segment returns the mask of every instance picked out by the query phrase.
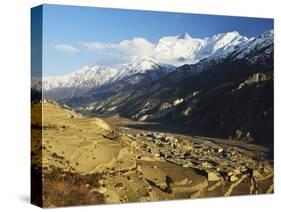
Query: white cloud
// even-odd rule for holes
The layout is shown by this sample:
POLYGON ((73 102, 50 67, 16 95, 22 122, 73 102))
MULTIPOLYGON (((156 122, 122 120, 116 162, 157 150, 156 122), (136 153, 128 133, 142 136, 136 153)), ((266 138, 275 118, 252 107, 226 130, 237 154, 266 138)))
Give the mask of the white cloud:
POLYGON ((99 42, 82 42, 80 43, 88 49, 93 50, 103 50, 107 48, 110 48, 112 44, 110 44, 99 42))
POLYGON ((131 40, 124 40, 119 43, 111 43, 93 42, 89 43, 85 42, 82 42, 82 46, 83 45, 87 48, 93 50, 103 50, 112 49, 121 51, 125 53, 129 56, 152 56, 154 51, 154 46, 155 45, 143 38, 135 38, 131 40))
POLYGON ((70 45, 66 44, 58 44, 54 46, 55 49, 59 51, 66 52, 72 52, 72 53, 80 51, 78 49, 70 45))
POLYGON ((132 40, 125 40, 119 43, 119 45, 115 47, 129 53, 129 55, 134 56, 152 56, 154 52, 154 44, 150 43, 150 42, 143 38, 135 38, 132 40))

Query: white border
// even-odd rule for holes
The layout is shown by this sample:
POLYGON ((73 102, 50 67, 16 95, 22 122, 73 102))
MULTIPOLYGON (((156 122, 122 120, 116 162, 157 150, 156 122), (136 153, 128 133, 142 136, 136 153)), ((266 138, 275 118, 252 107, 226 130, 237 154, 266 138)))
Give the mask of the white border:
POLYGON ((24 1, 12 0, 1 2, 0 23, 1 28, 0 35, 0 50, 1 56, 0 83, 1 89, 0 118, 1 122, 0 153, 1 168, 0 181, 0 211, 33 211, 39 208, 28 204, 29 186, 29 153, 30 147, 29 137, 30 122, 29 101, 30 79, 30 8, 39 4, 44 3, 62 4, 119 8, 182 12, 208 14, 230 15, 275 18, 275 127, 275 171, 275 195, 250 196, 223 198, 214 198, 190 200, 183 200, 164 202, 145 203, 103 206, 74 207, 70 208, 54 209, 63 211, 66 210, 71 211, 75 210, 90 211, 96 210, 101 211, 144 211, 149 210, 160 211, 225 211, 229 212, 234 211, 275 211, 279 204, 278 199, 280 199, 280 170, 281 172, 280 159, 280 130, 278 130, 278 124, 280 124, 280 97, 279 93, 281 88, 280 77, 280 7, 277 0, 156 0, 69 0, 47 0, 45 1, 33 0, 24 1))

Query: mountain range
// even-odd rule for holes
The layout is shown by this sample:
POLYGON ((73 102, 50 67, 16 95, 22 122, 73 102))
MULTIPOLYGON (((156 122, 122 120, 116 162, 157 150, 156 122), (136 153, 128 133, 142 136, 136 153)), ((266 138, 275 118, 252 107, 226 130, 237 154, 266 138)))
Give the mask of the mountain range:
MULTIPOLYGON (((74 72, 59 76, 55 76, 45 77, 43 81, 43 87, 46 92, 56 89, 69 88, 73 91, 73 88, 94 88, 107 83, 123 79, 134 74, 144 74, 148 71, 158 70, 162 69, 166 73, 171 71, 176 67, 173 65, 169 65, 158 62, 157 57, 162 61, 176 58, 180 64, 195 64, 204 59, 214 60, 223 59, 232 54, 236 53, 236 59, 242 58, 246 58, 246 54, 249 54, 254 48, 263 48, 259 44, 267 45, 267 42, 272 42, 273 36, 273 30, 267 32, 256 38, 248 38, 240 35, 237 31, 214 35, 214 36, 201 39, 192 37, 186 33, 176 36, 170 36, 161 38, 155 46, 156 58, 157 59, 146 56, 142 57, 133 57, 129 63, 124 64, 120 64, 118 68, 115 68, 98 65, 90 66, 86 66, 74 72)), ((34 79, 32 84, 35 89, 40 81, 34 79)), ((75 96, 75 91, 73 95, 75 96)))
POLYGON ((223 50, 232 46, 236 46, 249 40, 248 38, 240 35, 236 30, 232 32, 224 33, 215 35, 211 37, 207 37, 202 39, 198 38, 193 38, 186 33, 176 36, 170 36, 161 38, 156 45, 155 50, 156 54, 156 58, 162 61, 166 61, 166 63, 174 63, 178 65, 187 64, 192 64, 196 63, 205 58, 209 57, 214 54, 220 50, 223 50), (171 62, 175 60, 177 62, 171 62))
POLYGON ((142 121, 157 121, 163 123, 178 123, 183 132, 242 140, 252 141, 273 146, 273 53, 274 33, 272 29, 256 37, 250 38, 242 36, 237 31, 224 33, 201 39, 192 37, 186 33, 181 35, 163 37, 155 44, 154 53, 149 56, 133 57, 127 64, 121 64, 116 68, 97 65, 84 67, 72 73, 60 76, 42 78, 43 82, 34 78, 32 82, 33 92, 40 90, 42 82, 44 98, 49 98, 70 106, 86 114, 112 115, 117 114, 142 121))
POLYGON ((58 76, 52 76, 43 78, 43 83, 41 78, 32 78, 32 86, 34 90, 39 90, 43 86, 44 94, 47 98, 51 98, 57 100, 82 96, 87 92, 94 88, 100 87, 100 86, 125 79, 131 78, 132 85, 138 81, 137 75, 150 75, 155 80, 175 69, 173 65, 163 65, 159 63, 153 59, 149 57, 135 57, 128 63, 124 64, 120 64, 118 68, 113 68, 100 65, 88 66, 83 67, 78 70, 64 75, 58 76))

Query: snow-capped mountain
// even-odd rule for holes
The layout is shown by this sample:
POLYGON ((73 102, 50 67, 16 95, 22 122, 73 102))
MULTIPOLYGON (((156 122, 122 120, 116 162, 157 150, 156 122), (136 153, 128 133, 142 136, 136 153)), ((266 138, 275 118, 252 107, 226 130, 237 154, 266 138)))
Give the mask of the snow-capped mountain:
POLYGON ((52 76, 43 78, 43 83, 40 78, 32 78, 32 88, 35 90, 41 90, 41 87, 43 87, 44 95, 48 98, 61 99, 77 97, 81 96, 93 89, 106 84, 112 83, 126 79, 126 84, 135 84, 140 82, 145 77, 141 77, 138 75, 147 75, 150 81, 156 80, 161 77, 162 77, 171 71, 175 68, 172 66, 166 65, 162 65, 153 59, 149 57, 134 57, 130 62, 125 64, 121 64, 118 68, 113 68, 99 65, 91 66, 86 66, 78 70, 71 73, 59 76, 52 76))
POLYGON ((198 38, 193 38, 186 33, 181 35, 164 37, 160 39, 155 48, 155 58, 161 61, 168 63, 180 65, 187 64, 194 64, 198 62, 203 59, 208 57, 220 50, 222 50, 231 46, 236 46, 248 40, 248 38, 240 35, 238 32, 234 31, 235 32, 230 32, 226 33, 218 34, 211 37, 207 37, 202 39, 198 38))
POLYGON ((274 33, 273 30, 269 30, 260 35, 260 36, 247 39, 235 45, 228 45, 223 48, 220 49, 213 54, 207 58, 206 57, 205 63, 210 63, 215 61, 218 62, 222 60, 226 59, 234 61, 235 60, 239 60, 243 59, 251 63, 261 62, 267 58, 271 57, 273 52, 274 33))
POLYGON ((274 33, 273 29, 265 32, 259 36, 255 38, 253 38, 241 44, 233 56, 237 58, 238 59, 245 59, 252 63, 254 63, 260 60, 270 57, 273 52, 274 33))
POLYGON ((133 57, 131 61, 129 63, 125 64, 123 64, 119 70, 119 71, 115 77, 115 80, 120 80, 133 75, 138 74, 144 74, 150 71, 150 72, 153 71, 160 70, 166 74, 167 73, 173 70, 174 68, 173 66, 169 66, 167 65, 161 64, 155 60, 150 57, 144 56, 140 57, 133 57))
POLYGON ((91 66, 86 66, 78 70, 71 73, 60 76, 57 76, 47 77, 43 79, 43 87, 45 91, 47 91, 56 88, 81 88, 79 87, 90 88, 95 87, 103 84, 112 80, 117 73, 117 69, 107 67, 98 65, 90 67, 91 66))
MULTIPOLYGON (((164 37, 159 40, 155 45, 154 56, 150 57, 146 56, 139 56, 133 57, 131 61, 125 64, 121 64, 116 68, 108 67, 99 65, 91 66, 86 66, 74 72, 60 76, 44 77, 42 83, 44 94, 51 98, 60 99, 78 97, 82 96, 93 89, 108 84, 119 83, 122 88, 128 85, 134 85, 138 84, 143 80, 146 84, 158 79, 175 70, 174 66, 168 64, 175 64, 175 59, 180 64, 187 64, 189 67, 181 67, 176 70, 182 69, 184 73, 191 71, 199 72, 203 70, 207 70, 208 66, 224 60, 244 60, 253 63, 266 63, 267 58, 272 58, 273 50, 273 40, 274 34, 272 29, 257 37, 248 39, 247 37, 241 36, 237 31, 214 35, 214 36, 201 39, 192 37, 186 33, 181 35, 164 37)), ((41 79, 34 78, 32 81, 32 88, 39 91, 41 87, 41 79)))
POLYGON ((177 70, 182 72, 182 74, 200 72, 206 70, 215 63, 217 64, 226 61, 232 62, 242 60, 242 61, 254 64, 266 66, 271 66, 273 58, 273 50, 274 34, 273 30, 265 32, 259 36, 248 39, 241 39, 244 41, 237 41, 237 40, 230 44, 226 45, 222 48, 217 49, 214 53, 207 57, 202 59, 198 62, 194 64, 187 64, 180 67, 177 70))
POLYGON ((93 88, 104 84, 111 81, 116 74, 117 74, 118 70, 113 68, 97 65, 94 66, 86 66, 78 70, 71 73, 59 76, 54 76, 46 77, 41 80, 41 78, 32 78, 32 83, 31 81, 32 89, 35 91, 41 90, 43 88, 45 98, 50 98, 55 100, 69 98, 77 97, 81 96, 93 88))
POLYGON ((128 63, 120 65, 119 68, 113 68, 99 65, 91 66, 86 66, 78 70, 65 75, 57 76, 52 76, 43 78, 43 82, 41 82, 40 78, 33 78, 32 83, 34 89, 39 90, 42 84, 44 91, 48 91, 53 89, 66 88, 87 88, 91 89, 107 83, 112 82, 123 79, 136 74, 144 74, 148 72, 157 71, 161 70, 166 74, 174 69, 174 66, 169 66, 161 65, 155 60, 149 57, 133 57, 133 59, 128 63))

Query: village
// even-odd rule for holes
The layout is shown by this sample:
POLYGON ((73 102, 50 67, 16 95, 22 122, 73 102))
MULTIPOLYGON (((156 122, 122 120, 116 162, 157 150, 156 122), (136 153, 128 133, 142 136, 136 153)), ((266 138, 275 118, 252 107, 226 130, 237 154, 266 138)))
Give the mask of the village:
MULTIPOLYGON (((261 148, 253 145, 244 145, 237 141, 230 141, 198 137, 194 136, 171 135, 163 133, 153 132, 141 132, 133 134, 125 134, 133 141, 131 144, 139 153, 138 160, 142 162, 139 163, 144 165, 144 161, 156 162, 157 161, 167 162, 176 166, 191 170, 196 173, 195 177, 199 178, 203 175, 207 180, 207 184, 203 179, 201 182, 202 188, 214 190, 222 186, 226 187, 224 195, 227 196, 232 194, 235 188, 239 189, 242 184, 247 185, 248 189, 244 192, 253 194, 264 193, 271 193, 273 190, 273 184, 269 183, 270 185, 264 190, 263 182, 264 183, 273 179, 273 165, 270 161, 265 160, 266 154, 261 148), (256 152, 257 148, 261 151, 256 152)), ((191 176, 186 176, 187 179, 180 179, 178 183, 172 179, 174 183, 174 188, 179 187, 181 191, 187 191, 190 184, 188 181, 196 181, 196 179, 188 179, 191 176)), ((152 167, 157 170, 157 164, 152 167)), ((200 188, 199 182, 197 187, 200 188)), ((200 195, 203 195, 200 190, 200 195)), ((157 186, 157 179, 155 183, 157 186)), ((158 167, 161 169, 161 165, 158 167)))

